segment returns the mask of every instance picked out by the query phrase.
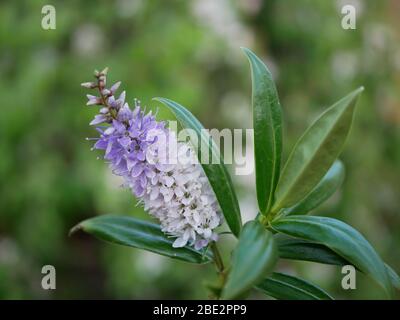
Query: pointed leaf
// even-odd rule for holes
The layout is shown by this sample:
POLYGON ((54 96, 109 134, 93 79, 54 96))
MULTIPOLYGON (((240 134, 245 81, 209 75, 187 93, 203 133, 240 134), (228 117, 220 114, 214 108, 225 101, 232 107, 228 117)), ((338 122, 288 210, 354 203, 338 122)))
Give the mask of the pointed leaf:
POLYGON ((253 287, 257 283, 267 276, 272 270, 277 260, 277 253, 272 234, 261 225, 260 222, 253 220, 245 224, 241 233, 238 244, 233 253, 232 260, 232 265, 222 295, 222 299, 231 299, 238 298, 242 294, 253 287))
POLYGON ((392 294, 392 286, 384 263, 366 239, 356 230, 343 222, 332 218, 311 216, 289 216, 273 221, 271 225, 274 230, 294 237, 319 243, 326 246, 348 261, 358 269, 371 277, 384 288, 386 292, 390 297, 392 294))
POLYGON ((212 261, 212 257, 210 253, 205 254, 204 252, 198 251, 193 248, 188 246, 181 248, 173 248, 172 245, 175 239, 167 236, 162 232, 159 225, 157 224, 141 220, 127 216, 104 215, 86 220, 82 222, 71 230, 72 233, 80 229, 102 240, 113 243, 132 247, 146 250, 172 258, 192 263, 207 263, 212 261))
POLYGON ((303 279, 293 276, 281 273, 273 273, 272 275, 255 287, 260 290, 266 294, 274 298, 281 300, 333 300, 333 298, 321 288, 303 279))
MULTIPOLYGON (((201 123, 196 119, 194 115, 181 105, 171 100, 164 98, 154 98, 154 100, 161 102, 173 112, 180 123, 182 127, 194 130, 198 137, 199 141, 203 141, 203 145, 209 146, 209 154, 214 155, 213 159, 220 159, 218 164, 201 164, 215 194, 227 223, 230 229, 235 236, 239 235, 242 225, 239 206, 237 198, 231 179, 218 148, 209 134, 204 129, 201 123)), ((202 160, 201 152, 205 152, 202 148, 198 148, 198 158, 202 160)))
POLYGON ((316 186, 307 196, 297 203, 292 207, 285 209, 283 215, 294 215, 305 214, 316 208, 333 195, 342 183, 344 179, 345 172, 343 164, 340 160, 336 160, 329 170, 322 179, 316 186))
POLYGON ((270 72, 262 61, 253 52, 246 48, 242 48, 248 59, 251 67, 252 89, 253 121, 254 133, 255 163, 257 197, 259 208, 261 213, 266 214, 272 204, 274 191, 279 178, 282 146, 282 112, 276 88, 270 72))
MULTIPOLYGON (((279 256, 281 259, 285 259, 315 262, 325 264, 342 266, 347 265, 351 265, 351 263, 327 247, 325 245, 300 239, 289 237, 283 234, 278 234, 274 237, 278 247, 279 256)), ((394 270, 389 265, 385 264, 392 286, 400 290, 400 278, 394 270)))
POLYGON ((287 208, 292 206, 303 198, 316 186, 332 165, 334 161, 339 155, 342 149, 351 127, 356 102, 359 95, 364 89, 361 87, 343 98, 325 111, 306 131, 297 142, 287 161, 282 171, 275 193, 275 202, 272 211, 276 213, 282 208, 287 208))

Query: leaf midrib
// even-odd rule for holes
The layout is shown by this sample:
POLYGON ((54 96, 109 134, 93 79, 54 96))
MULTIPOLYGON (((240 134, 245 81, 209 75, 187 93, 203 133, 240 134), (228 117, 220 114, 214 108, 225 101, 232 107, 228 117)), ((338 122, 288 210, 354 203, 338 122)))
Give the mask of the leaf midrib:
MULTIPOLYGON (((266 204, 265 212, 264 213, 268 212, 272 204, 273 199, 273 195, 275 191, 277 176, 276 178, 277 164, 277 155, 276 136, 275 127, 273 124, 273 120, 272 111, 271 109, 269 114, 270 116, 271 127, 270 131, 272 132, 272 138, 274 143, 272 144, 273 156, 272 173, 271 178, 272 178, 269 192, 268 193, 268 200, 266 204)), ((253 65, 254 64, 250 63, 252 72, 254 78, 254 72, 253 65)), ((252 103, 254 106, 254 93, 252 99, 252 103)), ((269 99, 267 97, 266 100, 268 104, 269 99)), ((279 99, 277 99, 277 103, 279 104, 279 99)), ((254 118, 254 109, 253 111, 253 120, 254 118)), ((268 92, 268 96, 270 96, 269 91, 268 92)), ((265 68, 267 72, 269 70, 265 68)), ((267 77, 267 75, 264 76, 267 77)), ((257 174, 256 177, 257 179, 257 174)))
POLYGON ((309 292, 304 290, 304 289, 297 287, 289 283, 279 280, 272 278, 268 278, 269 281, 272 281, 280 284, 291 288, 297 291, 299 291, 303 293, 316 299, 316 300, 320 300, 322 299, 309 292))
MULTIPOLYGON (((275 210, 281 208, 281 204, 287 197, 287 196, 293 188, 293 186, 297 185, 298 181, 305 173, 305 171, 311 162, 312 162, 322 145, 324 145, 330 133, 332 132, 336 125, 338 120, 343 116, 344 110, 346 112, 348 105, 340 114, 336 119, 333 125, 329 129, 329 130, 320 143, 317 145, 316 152, 313 152, 312 158, 306 164, 302 166, 300 175, 295 176, 297 177, 291 181, 294 181, 285 193, 281 198, 282 199, 273 206, 277 208, 275 210)), ((302 140, 311 130, 317 122, 324 115, 329 111, 333 109, 329 109, 313 122, 313 123, 306 131, 295 145, 292 152, 287 161, 282 171, 282 176, 285 171, 290 161, 293 157, 296 149, 302 140)), ((278 185, 279 187, 279 182, 278 185)))

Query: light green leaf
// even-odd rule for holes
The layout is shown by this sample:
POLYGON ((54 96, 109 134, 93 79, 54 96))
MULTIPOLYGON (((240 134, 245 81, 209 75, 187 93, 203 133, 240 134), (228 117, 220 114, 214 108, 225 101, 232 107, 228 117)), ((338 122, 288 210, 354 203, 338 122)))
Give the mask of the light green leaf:
POLYGON ((322 179, 310 193, 304 198, 292 207, 288 208, 284 210, 283 215, 294 215, 305 214, 316 208, 333 195, 336 190, 337 190, 344 180, 345 172, 343 164, 340 160, 336 160, 329 170, 322 179))
POLYGON ((274 298, 281 300, 333 300, 333 298, 321 288, 303 279, 293 276, 281 273, 273 273, 272 275, 255 287, 260 290, 266 294, 274 298))
POLYGON ((187 246, 182 248, 173 248, 172 245, 175 239, 167 236, 162 232, 158 224, 152 223, 127 216, 107 215, 103 215, 83 221, 71 230, 72 233, 80 229, 102 240, 113 243, 146 250, 172 258, 187 262, 200 264, 207 263, 212 261, 212 256, 210 252, 205 253, 196 250, 192 247, 187 246))
POLYGON ((272 228, 277 231, 288 235, 294 237, 322 244, 326 246, 348 261, 358 269, 373 278, 376 282, 380 284, 389 296, 392 296, 393 289, 384 263, 366 239, 356 230, 343 222, 332 218, 311 216, 289 216, 273 221, 271 224, 272 228))
POLYGON ((222 294, 222 299, 232 299, 237 298, 258 283, 271 272, 277 260, 277 253, 272 234, 261 225, 260 222, 254 220, 246 223, 243 228, 237 246, 233 252, 231 268, 224 288, 222 294))
POLYGON ((399 290, 400 290, 400 278, 399 276, 389 265, 385 264, 390 280, 393 286, 394 287, 399 290))
POLYGON ((306 131, 300 138, 293 149, 282 171, 275 193, 275 202, 271 211, 276 213, 282 208, 287 208, 292 206, 305 197, 317 184, 324 176, 340 153, 350 130, 353 118, 356 102, 358 97, 363 90, 361 87, 340 100, 324 112, 306 131))
POLYGON ((254 144, 256 180, 257 197, 260 213, 266 214, 272 204, 274 192, 279 178, 282 146, 282 112, 276 88, 270 72, 265 65, 253 52, 246 48, 242 48, 248 59, 251 67, 252 89, 253 120, 254 134, 254 144))
POLYGON ((227 223, 230 229, 235 236, 239 236, 242 225, 239 206, 237 198, 231 179, 218 148, 209 134, 204 129, 201 123, 196 119, 194 115, 181 105, 171 100, 164 98, 154 98, 154 100, 161 102, 173 112, 180 123, 182 127, 194 130, 199 139, 199 142, 202 141, 202 145, 209 146, 209 151, 204 150, 204 148, 198 148, 198 158, 202 159, 202 153, 213 155, 213 159, 220 159, 219 163, 215 164, 211 163, 209 164, 201 164, 215 194, 227 223))

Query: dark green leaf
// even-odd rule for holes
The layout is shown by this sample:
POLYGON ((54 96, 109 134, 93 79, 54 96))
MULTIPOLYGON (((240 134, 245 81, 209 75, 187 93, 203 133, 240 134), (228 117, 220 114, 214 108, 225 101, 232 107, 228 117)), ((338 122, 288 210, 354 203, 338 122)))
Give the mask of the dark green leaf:
POLYGON ((208 163, 201 164, 207 177, 214 191, 226 221, 230 229, 235 236, 239 236, 242 225, 239 206, 235 191, 230 177, 218 148, 209 134, 204 129, 200 122, 196 119, 194 115, 181 105, 171 100, 164 98, 153 98, 172 110, 182 127, 194 130, 202 143, 201 145, 209 146, 209 150, 204 150, 204 148, 198 148, 198 158, 201 159, 203 158, 201 154, 203 151, 206 155, 211 154, 214 159, 220 159, 219 164, 208 163))
POLYGON ((338 188, 342 183, 344 179, 345 172, 343 164, 340 160, 336 160, 332 166, 326 174, 313 190, 304 198, 294 206, 284 210, 283 215, 291 215, 306 214, 320 205, 330 197, 338 188))
POLYGON ((343 265, 350 264, 347 260, 343 258, 332 250, 325 246, 321 244, 308 241, 296 238, 289 237, 282 234, 277 234, 275 237, 275 241, 277 244, 280 258, 285 259, 308 261, 334 265, 343 265))
MULTIPOLYGON (((300 239, 289 237, 283 234, 278 234, 274 237, 278 247, 279 257, 283 259, 317 262, 318 263, 342 266, 345 265, 351 265, 351 263, 327 247, 325 245, 300 239)), ((389 265, 385 264, 392 286, 400 290, 400 278, 394 270, 389 265)))
POLYGON ((246 48, 242 48, 248 59, 251 67, 252 89, 253 120, 254 134, 254 142, 256 181, 257 196, 259 208, 262 214, 266 214, 272 204, 274 191, 279 178, 282 146, 282 113, 276 88, 270 72, 265 65, 253 52, 246 48))
POLYGON ((289 275, 281 273, 274 273, 258 285, 255 287, 262 291, 266 294, 274 298, 281 300, 333 300, 333 298, 321 288, 303 279, 289 275))
POLYGON ((172 258, 192 263, 206 263, 212 261, 211 253, 204 254, 203 252, 198 251, 193 248, 188 246, 181 248, 173 248, 172 245, 175 239, 166 236, 160 229, 158 224, 153 223, 126 216, 106 215, 102 215, 82 222, 70 231, 73 232, 80 229, 102 240, 117 244, 123 245, 146 250, 172 258))
POLYGON ((258 283, 271 272, 277 260, 277 253, 272 233, 267 230, 257 221, 253 220, 245 224, 241 233, 238 244, 233 253, 232 260, 232 265, 222 294, 222 298, 227 299, 231 299, 238 298, 242 294, 253 287, 257 283, 258 283))
POLYGON ((282 208, 287 208, 292 206, 305 197, 318 183, 324 176, 340 153, 342 149, 351 127, 354 111, 357 99, 363 88, 359 88, 342 99, 329 108, 310 126, 297 142, 287 161, 282 171, 275 193, 275 202, 273 206, 272 212, 276 213, 282 208))
POLYGON ((319 243, 326 246, 348 261, 358 269, 370 276, 383 287, 390 297, 392 294, 392 287, 385 265, 379 256, 368 242, 358 231, 346 224, 336 219, 324 217, 306 216, 289 216, 273 221, 271 225, 274 230, 295 237, 319 243))

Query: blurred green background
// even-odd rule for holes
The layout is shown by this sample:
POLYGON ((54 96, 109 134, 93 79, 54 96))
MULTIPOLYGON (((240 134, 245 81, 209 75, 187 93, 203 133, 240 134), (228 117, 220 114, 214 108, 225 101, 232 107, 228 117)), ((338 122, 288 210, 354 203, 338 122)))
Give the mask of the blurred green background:
MULTIPOLYGON (((136 96, 151 108, 158 106, 149 99, 157 95, 171 98, 189 107, 207 128, 251 128, 250 77, 248 63, 238 47, 249 47, 265 60, 275 77, 284 112, 284 144, 285 159, 296 139, 319 112, 361 84, 365 86, 352 132, 342 156, 348 172, 343 187, 317 213, 340 218, 360 230, 394 269, 400 271, 400 67, 400 1, 252 0, 141 1, 137 0, 99 1, 9 1, 0 2, 0 94, 1 98, 0 137, 0 298, 56 298, 206 298, 207 294, 202 284, 215 278, 213 266, 193 266, 142 251, 106 244, 83 234, 68 237, 68 230, 83 219, 106 213, 115 213, 145 216, 129 192, 119 188, 120 180, 113 176, 83 138, 96 135, 88 125, 96 109, 84 107, 86 90, 80 87, 80 82, 89 81, 95 68, 110 67, 110 80, 122 80, 130 102, 136 96), (46 264, 55 265, 57 272, 57 290, 44 291, 41 287, 41 267, 46 264), (352 3, 357 8, 357 30, 341 29, 341 6, 352 3), (41 9, 47 3, 56 7, 57 30, 43 30, 41 9)), ((357 290, 345 291, 340 287, 341 275, 339 268, 316 264, 281 261, 280 269, 316 282, 340 299, 383 298, 379 289, 366 277, 357 275, 357 290)), ((256 214, 253 176, 234 176, 245 221, 256 214)), ((161 107, 159 118, 170 117, 161 107)), ((232 240, 226 235, 222 240, 232 245, 232 240)))

